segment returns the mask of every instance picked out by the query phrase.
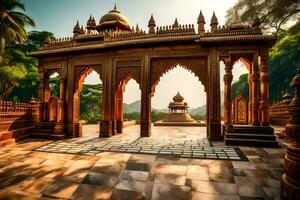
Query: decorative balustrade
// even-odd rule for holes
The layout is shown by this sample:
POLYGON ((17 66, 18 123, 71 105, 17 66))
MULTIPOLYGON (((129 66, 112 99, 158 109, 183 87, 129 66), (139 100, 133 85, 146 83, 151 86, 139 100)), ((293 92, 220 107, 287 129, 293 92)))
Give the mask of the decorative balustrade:
POLYGON ((287 93, 283 96, 283 100, 279 102, 277 102, 273 104, 269 107, 269 115, 271 124, 276 125, 286 125, 291 116, 288 110, 288 105, 290 104, 291 100, 291 96, 287 93))
POLYGON ((15 130, 18 129, 33 126, 33 123, 37 120, 38 116, 38 104, 34 101, 33 100, 29 103, 15 103, 8 101, 0 101, 0 132, 5 131, 15 130))

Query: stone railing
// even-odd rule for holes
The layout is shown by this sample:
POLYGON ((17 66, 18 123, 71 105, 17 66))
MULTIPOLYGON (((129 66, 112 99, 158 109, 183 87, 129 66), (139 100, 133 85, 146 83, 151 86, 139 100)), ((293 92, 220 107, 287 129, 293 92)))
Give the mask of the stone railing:
POLYGON ((273 104, 269 107, 269 113, 270 121, 272 125, 281 125, 285 126, 286 125, 288 121, 291 116, 289 113, 288 108, 289 102, 288 102, 280 101, 282 102, 277 102, 273 104))
POLYGON ((2 141, 8 139, 19 137, 25 134, 27 134, 29 129, 33 127, 34 123, 37 121, 38 117, 38 104, 33 99, 31 102, 27 103, 15 103, 8 101, 0 101, 0 141, 2 141))

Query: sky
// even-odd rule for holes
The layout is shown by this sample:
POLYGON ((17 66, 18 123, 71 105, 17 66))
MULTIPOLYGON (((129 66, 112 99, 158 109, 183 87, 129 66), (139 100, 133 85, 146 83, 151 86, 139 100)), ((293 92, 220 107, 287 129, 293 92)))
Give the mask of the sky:
MULTIPOLYGON (((157 26, 172 25, 177 16, 179 24, 193 24, 196 26, 198 16, 201 9, 206 21, 206 30, 210 28, 209 23, 214 10, 221 26, 225 23, 226 11, 235 4, 236 0, 20 0, 25 4, 26 12, 36 23, 36 27, 27 30, 48 31, 54 33, 55 37, 64 37, 73 35, 72 30, 78 19, 80 25, 85 25, 91 13, 95 18, 98 23, 102 15, 103 15, 113 8, 115 3, 118 9, 129 21, 131 26, 138 26, 144 30, 148 30, 147 26, 151 14, 153 14, 157 26)), ((204 89, 197 77, 191 73, 180 67, 176 67, 175 69, 169 72, 161 78, 159 83, 156 88, 156 92, 152 98, 152 107, 159 109, 166 108, 178 90, 183 95, 191 108, 195 108, 204 104, 206 100, 204 89)), ((131 79, 126 86, 124 94, 124 103, 131 103, 140 99, 140 92, 138 84, 131 79)), ((240 64, 236 64, 233 71, 234 81, 242 74, 248 71, 240 64)), ((91 73, 85 80, 85 84, 96 84, 100 83, 99 76, 95 73, 91 73)), ((220 65, 221 76, 220 80, 221 84, 221 90, 224 86, 223 82, 224 68, 224 64, 220 65)))

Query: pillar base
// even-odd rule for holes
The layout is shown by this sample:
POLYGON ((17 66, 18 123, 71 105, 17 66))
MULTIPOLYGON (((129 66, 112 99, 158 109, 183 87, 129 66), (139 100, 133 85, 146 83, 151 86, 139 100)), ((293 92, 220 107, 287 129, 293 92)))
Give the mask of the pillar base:
POLYGON ((221 123, 210 123, 207 125, 208 131, 208 136, 207 134, 208 139, 212 140, 213 141, 218 141, 223 140, 223 135, 220 133, 222 133, 221 128, 221 123))
POLYGON ((122 133, 123 131, 123 120, 116 120, 116 129, 117 133, 122 133))
POLYGON ((109 120, 102 120, 100 123, 100 132, 99 137, 111 137, 113 135, 112 132, 112 122, 109 120))
POLYGON ((144 137, 150 137, 151 135, 151 128, 152 122, 150 121, 145 120, 141 120, 140 129, 140 133, 141 135, 139 136, 144 137))
POLYGON ((81 137, 82 135, 82 124, 79 122, 68 122, 66 128, 67 132, 67 136, 68 138, 72 138, 81 137))
POLYGON ((112 131, 112 135, 116 135, 117 133, 117 124, 116 120, 111 120, 112 128, 111 133, 112 131))

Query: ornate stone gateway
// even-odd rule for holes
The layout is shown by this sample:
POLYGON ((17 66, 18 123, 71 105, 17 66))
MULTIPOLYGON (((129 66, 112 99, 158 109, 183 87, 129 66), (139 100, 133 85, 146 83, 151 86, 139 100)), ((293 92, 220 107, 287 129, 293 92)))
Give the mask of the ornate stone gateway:
POLYGON ((129 78, 133 78, 139 83, 141 90, 141 136, 151 136, 151 98, 155 91, 155 87, 163 73, 177 65, 181 65, 194 73, 204 86, 207 96, 207 137, 213 140, 222 139, 221 131, 220 78, 220 61, 224 61, 226 68, 226 73, 224 77, 225 85, 225 125, 232 124, 231 97, 232 67, 234 62, 242 58, 248 62, 250 74, 250 116, 252 125, 265 126, 269 125, 268 108, 268 49, 275 43, 275 37, 271 35, 263 35, 259 27, 260 22, 257 18, 250 26, 237 21, 229 26, 219 26, 217 18, 214 13, 211 19, 209 32, 204 30, 205 20, 201 12, 198 18, 198 32, 193 25, 180 25, 176 19, 173 25, 157 27, 153 15, 149 20, 147 33, 138 27, 131 28, 127 19, 115 8, 101 18, 100 23, 96 25, 96 20, 91 16, 88 21, 86 28, 80 27, 78 22, 73 31, 73 37, 59 39, 54 41, 47 37, 44 46, 37 51, 29 54, 38 58, 39 62, 40 83, 39 88, 39 99, 41 106, 40 122, 47 122, 45 115, 49 101, 49 76, 53 71, 58 71, 60 75, 60 95, 58 103, 59 110, 57 118, 61 128, 67 137, 73 137, 80 136, 79 111, 79 96, 83 78, 92 69, 98 72, 103 83, 103 110, 100 128, 100 137, 108 137, 122 131, 122 87, 129 78))

